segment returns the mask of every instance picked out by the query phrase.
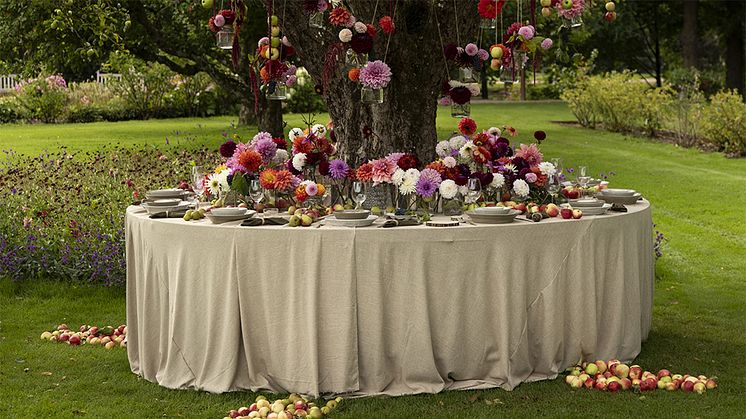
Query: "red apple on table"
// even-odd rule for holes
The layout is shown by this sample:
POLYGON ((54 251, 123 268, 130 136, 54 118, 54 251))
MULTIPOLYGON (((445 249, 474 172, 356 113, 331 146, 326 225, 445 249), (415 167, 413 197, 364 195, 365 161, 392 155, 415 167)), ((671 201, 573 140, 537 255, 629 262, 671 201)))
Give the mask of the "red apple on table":
POLYGON ((562 208, 560 211, 560 213, 563 219, 571 219, 572 217, 572 213, 573 213, 572 209, 568 208, 562 208))
POLYGON ((514 209, 519 211, 522 213, 524 213, 525 212, 527 208, 525 203, 520 203, 516 205, 514 209))
POLYGON ((559 215, 560 211, 559 207, 558 207, 554 204, 549 204, 546 209, 546 212, 548 216, 552 217, 556 217, 559 215))

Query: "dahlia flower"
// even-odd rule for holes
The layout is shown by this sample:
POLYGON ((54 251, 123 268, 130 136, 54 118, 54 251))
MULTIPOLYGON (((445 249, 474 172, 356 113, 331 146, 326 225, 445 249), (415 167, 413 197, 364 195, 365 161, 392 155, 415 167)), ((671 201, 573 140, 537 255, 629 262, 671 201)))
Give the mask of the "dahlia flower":
POLYGON ((346 43, 350 42, 352 38, 352 31, 349 29, 345 28, 339 31, 339 38, 341 42, 346 43))
POLYGON ((513 191, 517 196, 522 197, 526 197, 530 194, 530 189, 528 183, 521 179, 517 179, 513 184, 513 191))
POLYGON ((490 182, 490 187, 494 188, 495 189, 501 189, 505 182, 505 179, 503 175, 499 173, 493 173, 493 178, 491 184, 490 182))
POLYGON ((559 3, 557 6, 558 15, 564 18, 569 19, 575 18, 581 16, 584 10, 585 4, 585 0, 572 0, 572 6, 570 9, 566 9, 559 3))
POLYGON ((553 45, 553 40, 549 38, 545 38, 541 43, 540 45, 542 49, 546 50, 550 49, 553 45))
POLYGON ((542 162, 538 164, 538 167, 542 174, 546 176, 550 176, 556 174, 556 168, 553 163, 549 162, 542 162))
POLYGON ((442 182, 439 187, 439 191, 442 197, 446 199, 453 199, 457 195, 458 191, 458 187, 454 181, 450 179, 447 179, 442 182))
POLYGON ((538 148, 535 144, 526 145, 521 143, 519 150, 518 148, 515 152, 515 156, 520 157, 527 161, 530 166, 535 166, 542 162, 543 156, 538 148))
POLYGON ((388 65, 380 60, 376 60, 369 63, 360 71, 360 81, 364 87, 372 89, 380 89, 386 87, 390 82, 392 74, 388 65))
POLYGON ((292 166, 297 170, 301 172, 306 163, 307 155, 306 153, 299 153, 294 155, 292 161, 292 166))
POLYGON ((382 159, 378 159, 371 162, 372 179, 375 184, 387 182, 391 182, 391 177, 396 169, 397 167, 394 163, 384 158, 382 159))
POLYGON ((350 170, 349 166, 344 161, 339 159, 336 159, 329 162, 330 167, 329 172, 332 178, 336 180, 345 178, 350 170))

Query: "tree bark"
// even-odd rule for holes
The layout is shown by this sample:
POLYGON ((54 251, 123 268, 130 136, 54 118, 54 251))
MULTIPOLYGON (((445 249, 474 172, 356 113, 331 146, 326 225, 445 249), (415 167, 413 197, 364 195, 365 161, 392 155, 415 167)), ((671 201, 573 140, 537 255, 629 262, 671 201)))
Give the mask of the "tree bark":
MULTIPOLYGON (((368 58, 384 60, 390 67, 394 76, 385 90, 385 103, 372 105, 360 103, 360 85, 349 80, 343 66, 344 55, 340 55, 333 77, 325 87, 324 95, 334 127, 340 156, 351 163, 355 164, 396 151, 416 153, 424 162, 432 157, 437 139, 435 124, 438 98, 441 92, 441 84, 447 76, 438 27, 439 22, 444 45, 450 43, 465 45, 475 37, 478 20, 476 4, 467 8, 460 4, 455 9, 452 3, 442 3, 431 0, 416 0, 381 2, 374 17, 375 1, 349 0, 350 11, 361 21, 369 23, 389 14, 392 7, 396 7, 393 19, 397 28, 391 37, 380 32, 374 41, 374 50, 368 58), (363 135, 368 129, 372 129, 372 135, 363 135)), ((328 49, 338 42, 339 27, 332 27, 328 22, 323 30, 309 28, 308 18, 300 2, 289 2, 285 11, 286 17, 281 23, 283 31, 290 39, 301 61, 317 84, 323 84, 324 62, 328 49)))
POLYGON ((745 14, 744 10, 746 7, 742 2, 730 2, 728 5, 728 15, 734 18, 726 35, 726 88, 738 90, 746 98, 745 83, 746 70, 745 68, 746 54, 745 49, 746 26, 743 18, 745 14))
POLYGON ((698 12, 699 0, 688 0, 683 2, 683 24, 681 37, 683 61, 685 67, 695 68, 699 68, 699 50, 698 21, 698 12))

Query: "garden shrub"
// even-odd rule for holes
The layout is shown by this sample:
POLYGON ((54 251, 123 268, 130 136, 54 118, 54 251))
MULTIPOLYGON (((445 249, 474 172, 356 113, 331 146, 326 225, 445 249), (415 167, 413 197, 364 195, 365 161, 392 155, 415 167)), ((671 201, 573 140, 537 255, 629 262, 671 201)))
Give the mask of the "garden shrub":
POLYGON ((709 105, 703 109, 701 121, 703 135, 710 141, 718 146, 720 150, 731 156, 741 156, 746 155, 746 104, 741 96, 736 91, 726 90, 713 95, 709 105))
POLYGON ((60 75, 51 75, 47 77, 42 77, 21 83, 17 88, 17 100, 25 115, 28 119, 48 123, 53 123, 59 120, 64 113, 68 100, 68 90, 66 81, 60 75))
POLYGON ((124 213, 135 192, 141 196, 150 188, 175 187, 181 179, 188 179, 191 161, 207 165, 218 165, 219 154, 205 149, 159 149, 149 146, 140 149, 110 148, 78 155, 62 150, 56 153, 32 157, 21 156, 9 151, 0 157, 0 199, 4 203, 0 207, 0 277, 9 277, 17 280, 41 277, 109 285, 122 284, 125 279, 124 213))
POLYGON ((136 60, 123 58, 120 62, 115 63, 115 68, 119 70, 122 76, 119 80, 112 80, 110 84, 113 92, 124 101, 126 107, 139 112, 139 119, 145 119, 163 113, 164 99, 173 89, 172 79, 174 75, 166 66, 158 63, 145 63, 136 60))
POLYGON ((5 98, 0 98, 0 124, 7 123, 13 123, 18 121, 22 119, 23 117, 19 111, 17 102, 13 96, 5 98))
POLYGON ((584 126, 593 127, 597 123, 603 123, 604 127, 612 131, 622 132, 637 131, 643 130, 651 134, 662 128, 666 110, 672 99, 670 88, 652 88, 629 72, 592 76, 578 82, 576 86, 565 91, 562 96, 580 123, 584 126))
POLYGON ((65 116, 65 121, 69 123, 86 123, 95 122, 103 120, 103 114, 102 109, 100 106, 93 104, 76 104, 74 105, 70 105, 66 111, 65 116))

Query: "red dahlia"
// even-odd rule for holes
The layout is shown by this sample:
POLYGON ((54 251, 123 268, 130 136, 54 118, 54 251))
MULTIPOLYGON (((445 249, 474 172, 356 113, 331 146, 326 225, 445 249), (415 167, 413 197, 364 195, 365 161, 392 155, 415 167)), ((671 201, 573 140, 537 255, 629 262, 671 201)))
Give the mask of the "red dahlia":
POLYGON ((349 20, 351 15, 345 8, 341 7, 337 7, 332 10, 329 17, 329 21, 334 25, 339 26, 345 26, 349 20))
POLYGON ((467 136, 471 136, 476 131, 477 127, 476 123, 473 119, 469 118, 462 118, 458 125, 459 131, 463 134, 467 136))
POLYGON ((395 30, 395 25, 391 17, 389 16, 383 16, 379 21, 379 23, 384 33, 388 34, 392 34, 395 30))
POLYGON ((488 19, 494 19, 500 14, 505 3, 505 0, 480 0, 478 7, 478 11, 481 17, 488 19))

